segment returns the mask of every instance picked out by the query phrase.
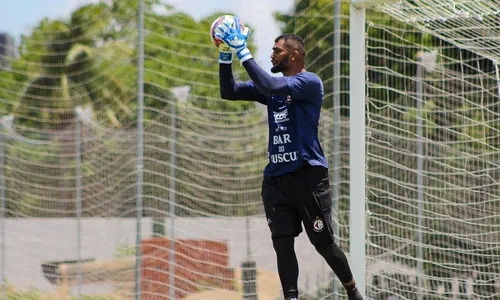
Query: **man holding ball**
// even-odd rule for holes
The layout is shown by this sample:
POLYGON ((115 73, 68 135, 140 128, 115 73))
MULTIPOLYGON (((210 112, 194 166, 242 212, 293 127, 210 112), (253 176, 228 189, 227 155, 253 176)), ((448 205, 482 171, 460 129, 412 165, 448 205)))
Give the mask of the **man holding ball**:
POLYGON ((345 254, 334 241, 331 216, 331 193, 329 179, 328 166, 318 138, 318 127, 323 96, 323 83, 316 74, 306 71, 305 66, 306 51, 303 40, 295 34, 284 34, 277 37, 271 55, 272 73, 282 73, 283 77, 272 77, 258 66, 246 44, 249 32, 236 17, 226 17, 215 21, 211 30, 212 38, 224 42, 226 47, 220 47, 219 66, 220 92, 222 99, 256 101, 267 106, 269 126, 269 135, 268 150, 269 162, 265 168, 261 194, 274 248, 277 256, 277 265, 285 300, 298 300, 298 279, 299 269, 294 247, 294 240, 302 231, 303 225, 310 241, 336 274, 346 290, 349 299, 356 300, 364 299, 357 288, 345 254), (233 54, 237 57, 252 81, 235 82, 232 71, 233 54))

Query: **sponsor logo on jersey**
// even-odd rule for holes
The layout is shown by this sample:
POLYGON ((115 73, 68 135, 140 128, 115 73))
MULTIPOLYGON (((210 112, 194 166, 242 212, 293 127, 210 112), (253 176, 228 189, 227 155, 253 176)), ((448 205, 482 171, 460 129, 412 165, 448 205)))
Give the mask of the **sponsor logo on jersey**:
POLYGON ((285 132, 287 131, 287 127, 285 126, 278 125, 276 129, 275 128, 275 132, 285 132))
POLYGON ((279 163, 296 161, 298 158, 298 151, 294 151, 290 152, 280 153, 270 155, 270 157, 269 158, 272 163, 279 163))
POLYGON ((289 121, 288 116, 288 110, 282 110, 284 111, 277 112, 273 112, 274 118, 276 124, 285 122, 289 121))

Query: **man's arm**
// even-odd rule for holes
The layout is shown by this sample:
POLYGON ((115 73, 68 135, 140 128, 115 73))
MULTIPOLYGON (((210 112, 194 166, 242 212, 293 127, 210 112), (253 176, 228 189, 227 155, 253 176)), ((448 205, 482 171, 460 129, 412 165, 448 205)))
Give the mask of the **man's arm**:
POLYGON ((235 82, 232 70, 232 64, 219 63, 219 73, 220 93, 222 99, 231 100, 243 100, 256 101, 263 104, 267 104, 267 99, 266 94, 259 92, 252 82, 235 82))
POLYGON ((322 101, 323 97, 323 86, 319 77, 315 74, 308 72, 304 72, 300 73, 295 76, 275 77, 271 76, 261 69, 253 59, 249 59, 242 63, 257 88, 264 94, 281 95, 289 95, 296 101, 322 101))
POLYGON ((274 77, 265 72, 262 68, 258 66, 258 65, 253 58, 245 61, 243 65, 252 80, 257 88, 260 92, 266 95, 289 95, 291 94, 289 86, 284 77, 274 77))
MULTIPOLYGON (((230 47, 232 52, 234 52, 246 70, 252 80, 254 85, 260 93, 266 96, 273 94, 274 95, 289 95, 290 93, 287 82, 282 78, 273 77, 268 74, 258 66, 246 45, 249 33, 249 29, 245 27, 235 26, 226 21, 218 25, 215 31, 215 36, 223 41, 226 45, 230 47)), ((236 24, 240 24, 238 18, 234 16, 234 21, 236 24)))

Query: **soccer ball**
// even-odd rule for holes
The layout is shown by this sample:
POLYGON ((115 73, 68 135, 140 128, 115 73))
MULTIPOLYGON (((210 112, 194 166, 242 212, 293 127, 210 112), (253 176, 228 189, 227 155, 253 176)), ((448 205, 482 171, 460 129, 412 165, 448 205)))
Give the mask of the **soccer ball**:
POLYGON ((226 52, 230 52, 231 48, 220 39, 215 36, 215 28, 225 20, 234 27, 239 25, 242 32, 245 28, 244 25, 238 17, 238 24, 236 24, 235 17, 232 15, 223 15, 219 17, 212 23, 212 24, 210 28, 210 37, 212 42, 219 51, 226 52))

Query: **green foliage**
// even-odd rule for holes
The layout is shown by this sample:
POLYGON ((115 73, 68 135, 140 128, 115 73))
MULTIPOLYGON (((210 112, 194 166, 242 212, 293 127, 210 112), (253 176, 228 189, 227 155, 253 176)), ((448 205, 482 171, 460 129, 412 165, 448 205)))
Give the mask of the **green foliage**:
MULTIPOLYGON (((422 136, 427 137, 432 136, 437 132, 437 127, 434 123, 431 117, 432 113, 436 108, 435 101, 429 99, 423 103, 421 115, 422 121, 422 136)), ((402 117, 404 121, 404 125, 400 127, 403 131, 412 133, 416 135, 417 133, 417 114, 418 110, 414 107, 410 107, 402 117)))
MULTIPOLYGON (((137 107, 136 103, 138 39, 137 25, 138 0, 113 1, 84 5, 74 10, 69 20, 43 18, 28 35, 22 35, 19 50, 19 57, 11 62, 11 70, 0 72, 0 97, 5 100, 0 107, 4 114, 14 113, 18 124, 31 128, 59 130, 68 126, 74 118, 73 107, 91 104, 100 123, 116 127, 135 123, 137 107)), ((190 101, 201 108, 226 111, 238 111, 256 107, 252 102, 219 101, 217 50, 211 44, 207 31, 214 18, 222 13, 215 13, 199 21, 184 13, 175 12, 172 6, 162 4, 157 0, 145 1, 145 78, 144 83, 145 119, 158 117, 157 112, 167 108, 164 99, 171 98, 170 88, 182 85, 191 85, 191 96, 190 101), (163 7, 167 14, 156 13, 158 7, 163 7)), ((240 79, 247 78, 242 69, 235 61, 235 76, 240 79)), ((251 49, 256 50, 251 39, 249 45, 251 49)))
POLYGON ((12 64, 12 74, 22 73, 29 76, 18 76, 17 81, 25 86, 24 90, 17 92, 19 98, 13 110, 18 124, 32 128, 47 129, 65 129, 74 119, 74 107, 87 104, 93 105, 97 115, 106 125, 121 126, 120 121, 134 118, 131 111, 124 102, 133 99, 133 77, 123 75, 127 72, 135 73, 131 58, 133 51, 124 41, 111 39, 113 30, 117 26, 112 26, 111 9, 106 3, 87 5, 74 10, 69 21, 44 19, 33 29, 31 35, 21 37, 20 58, 12 64), (110 56, 113 56, 114 64, 110 66, 110 56), (118 67, 116 58, 121 63, 118 67))
POLYGON ((131 246, 125 245, 121 246, 120 246, 116 249, 114 257, 117 258, 132 256, 135 256, 137 252, 137 249, 135 245, 131 246))
MULTIPOLYGON (((308 0, 298 0, 290 13, 274 13, 275 18, 281 25, 281 32, 296 33, 304 39, 307 53, 306 58, 306 66, 307 70, 318 74, 323 81, 325 98, 324 105, 327 108, 332 107, 333 101, 333 72, 332 59, 334 54, 333 39, 333 35, 334 21, 332 17, 333 11, 333 2, 329 0, 320 0, 316 1, 308 0)), ((341 40, 343 45, 348 45, 348 34, 345 33, 349 25, 347 21, 342 19, 341 24, 342 31, 341 40)), ((349 70, 348 64, 343 63, 336 66, 341 68, 341 75, 348 76, 349 70)), ((348 59, 349 50, 345 46, 341 49, 341 56, 344 61, 348 59)), ((344 77, 341 81, 341 90, 348 90, 348 77, 344 77)), ((342 8, 343 15, 348 15, 349 7, 348 3, 343 3, 342 8)), ((343 106, 348 104, 346 95, 342 94, 341 101, 343 106)), ((345 109, 342 113, 346 114, 345 109)))
MULTIPOLYGON (((167 89, 178 86, 187 85, 191 86, 192 103, 201 108, 218 111, 242 111, 255 107, 255 103, 240 101, 236 102, 228 101, 217 101, 220 97, 218 77, 218 52, 211 43, 208 33, 208 29, 215 18, 224 13, 218 12, 204 18, 198 22, 185 13, 173 12, 171 14, 161 15, 151 13, 147 15, 146 29, 148 33, 145 39, 145 54, 147 58, 145 62, 145 85, 146 98, 151 98, 165 92, 167 89)), ((243 71, 236 58, 234 64, 235 77, 243 80, 248 78, 242 75, 243 71)), ((255 49, 251 38, 248 45, 252 50, 255 49)), ((155 102, 155 99, 144 99, 148 102, 155 102)), ((161 105, 158 100, 156 105, 161 105)))
POLYGON ((11 72, 0 71, 0 112, 3 114, 10 114, 16 102, 17 102, 18 96, 16 92, 16 81, 15 74, 11 72))
MULTIPOLYGON (((0 109, 3 114, 14 114, 16 131, 26 137, 47 142, 43 145, 28 145, 23 142, 6 150, 11 157, 20 152, 25 156, 23 161, 9 161, 6 169, 10 178, 17 178, 26 169, 36 175, 55 171, 53 176, 35 176, 31 185, 20 188, 21 181, 8 180, 8 199, 17 199, 9 202, 9 214, 41 217, 66 215, 68 211, 74 213, 75 203, 70 201, 60 206, 53 201, 43 201, 47 199, 74 199, 76 163, 73 158, 75 149, 64 141, 74 139, 75 106, 90 106, 97 122, 106 127, 119 128, 125 132, 135 126, 137 121, 138 31, 138 0, 115 0, 85 5, 74 10, 69 19, 42 19, 29 34, 22 36, 18 58, 12 59, 9 70, 0 72, 0 109), (46 166, 64 166, 59 170, 47 171, 46 166), (28 162, 38 162, 35 167, 28 162)), ((211 45, 208 29, 214 19, 224 12, 215 13, 199 21, 157 0, 145 1, 144 60, 144 120, 148 133, 164 138, 145 141, 145 168, 156 171, 144 173, 144 205, 163 213, 168 210, 165 203, 163 187, 169 184, 163 177, 171 171, 168 165, 157 163, 169 161, 170 157, 164 150, 170 148, 169 140, 170 128, 167 132, 164 124, 170 124, 172 105, 176 100, 170 88, 187 85, 191 88, 187 105, 214 112, 236 112, 255 111, 255 103, 247 101, 221 101, 218 78, 218 51, 211 45), (165 14, 156 13, 161 6, 165 14)), ((105 142, 98 146, 99 151, 93 151, 92 142, 82 144, 82 173, 89 182, 117 169, 132 175, 135 170, 130 163, 135 156, 135 136, 131 129, 127 143, 99 129, 84 128, 83 139, 101 140, 105 142), (93 165, 88 162, 105 160, 109 163, 107 171, 98 165, 93 165)), ((205 149, 179 137, 177 176, 183 176, 179 170, 192 168, 192 157, 205 158, 205 149)), ((195 193, 189 185, 181 182, 177 184, 180 207, 189 208, 197 205, 195 193)), ((99 183, 88 182, 92 189, 100 190, 98 202, 116 196, 112 190, 118 188, 105 180, 99 183)), ((221 128, 230 123, 238 125, 242 122, 235 113, 224 119, 198 120, 219 124, 221 128)), ((134 213, 132 200, 127 200, 123 207, 113 208, 119 216, 130 216, 134 213)), ((86 191, 83 191, 85 213, 93 217, 101 207, 91 203, 87 209, 86 191)), ((246 142, 229 142, 216 145, 240 149, 241 154, 250 145, 246 142)), ((235 58, 234 69, 237 80, 244 80, 248 77, 235 58)), ((261 113, 245 116, 245 123, 258 124, 261 113)), ((248 157, 242 154, 237 157, 225 157, 220 159, 230 159, 235 163, 248 161, 248 157)), ((244 197, 227 195, 229 203, 245 202, 244 197)), ((181 120, 193 121, 192 117, 179 110, 177 114, 181 120)), ((234 175, 248 171, 248 167, 231 168, 234 175)), ((210 134, 215 137, 228 134, 229 130, 217 130, 210 134)), ((255 144, 265 150, 265 142, 255 140, 255 144)), ((237 206, 230 214, 244 214, 237 206)), ((124 178, 125 192, 131 185, 124 178)), ((249 47, 255 51, 253 40, 249 40, 249 47)), ((179 120, 179 130, 186 126, 179 120)), ((211 144, 205 147, 212 150, 215 145, 211 144)), ((144 215, 154 214, 146 209, 144 215)), ((210 185, 221 184, 213 181, 210 185)), ((211 213, 218 213, 216 208, 211 213)))
MULTIPOLYGON (((136 119, 137 67, 137 0, 129 0, 85 5, 75 10, 68 21, 44 19, 33 29, 30 35, 21 36, 20 57, 11 63, 11 72, 0 72, 2 99, 7 99, 3 109, 5 113, 14 112, 18 124, 31 128, 60 130, 69 125, 74 118, 73 108, 79 105, 92 105, 96 116, 100 123, 117 127, 134 123, 136 119)), ((172 98, 169 89, 181 85, 191 85, 192 103, 202 108, 226 111, 245 110, 256 106, 251 102, 219 101, 217 50, 211 45, 207 30, 214 18, 223 13, 216 13, 199 21, 184 13, 174 12, 172 7, 165 5, 165 10, 173 12, 165 15, 155 13, 154 8, 160 5, 158 1, 146 1, 145 14, 145 75, 144 85, 145 119, 157 118, 159 110, 167 109, 165 99, 172 98)), ((242 68, 238 66, 235 70, 237 78, 242 78, 242 68)), ((255 48, 250 40, 250 47, 255 48)))

